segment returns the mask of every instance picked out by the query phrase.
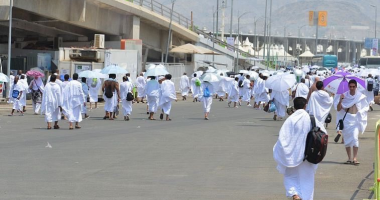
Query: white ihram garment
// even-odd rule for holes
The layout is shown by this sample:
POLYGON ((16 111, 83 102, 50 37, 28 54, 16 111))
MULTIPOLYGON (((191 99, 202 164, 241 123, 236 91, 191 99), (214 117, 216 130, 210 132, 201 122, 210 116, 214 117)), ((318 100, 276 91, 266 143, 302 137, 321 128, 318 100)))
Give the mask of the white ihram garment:
POLYGON ((155 80, 151 80, 146 84, 145 89, 145 90, 147 97, 149 113, 150 112, 156 113, 157 111, 159 101, 160 91, 160 84, 155 80))
POLYGON ((133 93, 133 84, 127 81, 120 84, 120 94, 122 101, 122 106, 123 114, 124 116, 128 116, 131 115, 132 111, 132 101, 128 101, 126 100, 128 92, 129 93, 133 93))
POLYGON ((195 77, 191 79, 191 88, 193 96, 193 98, 197 98, 201 96, 201 90, 200 86, 196 86, 195 84, 196 80, 199 80, 199 78, 195 77))
POLYGON ((93 79, 89 79, 88 83, 87 83, 89 90, 89 98, 91 103, 98 102, 98 94, 100 89, 102 85, 101 83, 101 79, 99 78, 98 77, 97 82, 95 87, 91 86, 93 81, 93 79))
POLYGON ((10 98, 12 98, 13 105, 13 109, 18 110, 16 111, 21 111, 23 110, 23 106, 21 102, 22 93, 20 96, 21 91, 22 92, 24 93, 24 86, 22 82, 20 81, 18 81, 15 85, 14 83, 11 89, 12 92, 10 98), (19 91, 19 94, 20 100, 16 98, 13 98, 12 96, 13 90, 15 90, 19 91))
POLYGON ((189 79, 186 75, 182 75, 184 76, 181 76, 180 83, 181 95, 183 96, 187 96, 189 92, 190 88, 190 84, 189 79))
POLYGON ((166 80, 162 82, 161 87, 162 94, 160 98, 160 108, 161 106, 165 114, 169 115, 171 110, 171 103, 173 100, 177 100, 176 95, 175 87, 173 82, 170 80, 166 80))
MULTIPOLYGON (((89 94, 89 89, 87 84, 82 82, 81 85, 82 83, 82 89, 85 96, 85 102, 87 102, 87 98, 89 94)), ((87 106, 84 106, 83 104, 81 111, 82 114, 87 114, 87 106)))
POLYGON ((22 106, 26 106, 26 96, 28 92, 28 85, 26 79, 20 79, 19 82, 20 80, 23 86, 23 89, 25 89, 21 92, 23 92, 21 98, 20 97, 20 102, 22 106))
POLYGON ((143 76, 139 76, 136 80, 136 85, 138 94, 138 98, 142 98, 145 97, 146 93, 145 95, 145 91, 144 88, 145 90, 146 81, 144 77, 143 76))
POLYGON ((243 90, 242 101, 248 102, 249 104, 251 95, 250 90, 250 80, 248 79, 244 79, 243 84, 243 90))
POLYGON ((216 92, 219 97, 224 97, 226 94, 228 90, 227 88, 229 87, 227 87, 228 81, 227 83, 226 77, 221 77, 221 80, 219 82, 218 88, 217 92, 216 92))
POLYGON ((367 124, 367 113, 369 109, 369 105, 366 99, 366 96, 357 90, 356 89, 355 95, 350 95, 350 91, 344 93, 344 98, 342 101, 342 109, 345 113, 347 108, 350 108, 355 105, 358 111, 355 115, 348 112, 344 120, 344 129, 342 130, 344 141, 346 147, 359 147, 358 135, 361 133, 363 134, 366 128, 367 124))
POLYGON ((50 82, 46 84, 43 97, 42 100, 41 109, 42 113, 45 113, 45 122, 53 122, 58 121, 61 119, 61 115, 59 106, 62 106, 62 92, 61 88, 58 83, 52 82, 50 82))
POLYGON ((271 95, 271 99, 272 99, 276 107, 276 113, 278 117, 284 118, 286 115, 286 109, 289 104, 289 94, 288 90, 287 90, 280 92, 276 91, 272 91, 271 95))
POLYGON ((307 99, 307 98, 309 91, 309 87, 303 83, 299 83, 299 84, 295 86, 296 90, 295 98, 296 97, 302 97, 306 99, 307 99))
POLYGON ((309 107, 309 113, 310 115, 314 115, 316 122, 316 126, 320 127, 322 131, 324 131, 327 135, 327 131, 325 128, 324 123, 325 125, 325 120, 329 113, 332 105, 333 103, 333 98, 326 92, 322 90, 316 90, 318 91, 314 91, 311 95, 308 103, 309 107))
POLYGON ((203 82, 202 85, 202 90, 205 91, 205 88, 208 87, 210 94, 210 96, 208 97, 203 97, 205 96, 202 97, 203 105, 203 109, 205 113, 209 113, 211 109, 212 101, 212 97, 214 93, 213 85, 207 82, 203 82))
POLYGON ((65 110, 65 115, 66 113, 69 122, 81 122, 82 120, 81 108, 86 100, 85 97, 84 92, 83 94, 82 84, 76 80, 71 80, 67 85, 63 93, 63 110, 65 110))
POLYGON ((256 80, 258 80, 257 89, 255 92, 255 102, 258 103, 258 102, 267 103, 269 100, 270 99, 268 94, 268 90, 265 86, 265 81, 259 78, 256 80))
POLYGON ((273 155, 277 165, 277 170, 284 175, 284 184, 287 197, 291 197, 294 195, 298 195, 303 199, 308 200, 313 199, 314 183, 314 175, 318 165, 309 163, 307 161, 303 161, 307 134, 311 128, 311 121, 307 112, 303 109, 299 109, 290 116, 284 123, 280 130, 278 139, 273 148, 273 155))
POLYGON ((238 83, 237 81, 233 81, 232 84, 231 89, 230 87, 229 98, 231 102, 238 102, 239 100, 239 94, 238 83))

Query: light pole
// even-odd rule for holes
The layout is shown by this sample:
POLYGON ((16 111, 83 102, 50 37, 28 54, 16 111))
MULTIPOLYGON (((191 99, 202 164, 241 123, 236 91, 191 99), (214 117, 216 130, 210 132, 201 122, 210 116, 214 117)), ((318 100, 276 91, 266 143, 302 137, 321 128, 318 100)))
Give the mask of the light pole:
POLYGON ((230 26, 230 37, 232 37, 232 31, 233 17, 233 0, 231 0, 231 11, 230 26))
MULTIPOLYGON (((238 17, 238 28, 237 39, 238 41, 236 53, 237 53, 237 61, 235 63, 235 70, 234 68, 235 73, 237 72, 239 59, 239 46, 240 38, 239 40, 240 34, 240 18, 249 13, 252 13, 250 12, 246 12, 242 14, 238 17)), ((236 50, 236 47, 235 48, 236 50)))
POLYGON ((170 40, 171 42, 172 26, 172 21, 174 5, 176 1, 177 0, 172 0, 172 7, 170 17, 169 29, 168 38, 166 52, 165 59, 165 63, 167 63, 169 50, 170 40))
POLYGON ((255 42, 254 40, 255 50, 254 48, 255 52, 255 56, 256 56, 257 48, 258 50, 257 45, 257 37, 258 39, 256 29, 257 22, 260 18, 261 19, 266 17, 260 17, 254 21, 254 28, 255 42))
POLYGON ((375 8, 375 38, 377 38, 377 32, 376 34, 377 30, 377 6, 376 5, 372 5, 370 6, 375 8))
MULTIPOLYGON (((304 27, 308 25, 304 25, 299 27, 298 28, 298 37, 296 43, 297 45, 299 41, 300 43, 300 30, 304 27)), ((299 60, 299 53, 297 57, 298 57, 299 60)), ((304 47, 305 49, 307 48, 305 47, 304 47)))
MULTIPOLYGON (((11 58, 11 50, 12 40, 11 42, 12 36, 12 16, 13 0, 10 0, 9 15, 9 29, 8 46, 8 52, 7 69, 7 76, 10 77, 11 58)), ((10 93, 8 92, 10 89, 9 87, 10 83, 8 83, 6 89, 6 95, 10 93)))
MULTIPOLYGON (((213 12, 213 29, 214 37, 212 41, 213 43, 213 51, 215 51, 215 40, 214 40, 217 36, 217 35, 215 36, 216 31, 215 30, 215 14, 218 13, 219 9, 220 10, 225 8, 221 8, 217 9, 217 10, 213 12)), ((215 67, 215 59, 214 61, 215 57, 215 54, 213 54, 213 67, 215 67)), ((214 11, 214 8, 213 9, 214 11)))
POLYGON ((268 33, 268 50, 267 61, 268 59, 267 65, 267 69, 268 69, 270 62, 270 56, 271 40, 271 31, 272 21, 271 23, 272 17, 272 0, 270 0, 270 9, 269 18, 268 33))

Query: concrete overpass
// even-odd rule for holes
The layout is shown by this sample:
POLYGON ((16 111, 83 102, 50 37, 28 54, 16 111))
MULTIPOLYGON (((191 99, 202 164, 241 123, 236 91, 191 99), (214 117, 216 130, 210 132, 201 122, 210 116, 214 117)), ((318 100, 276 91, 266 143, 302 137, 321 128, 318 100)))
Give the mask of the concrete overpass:
MULTIPOLYGON (((141 54, 144 61, 153 62, 161 61, 166 49, 169 23, 170 9, 160 4, 154 0, 134 0, 131 2, 127 0, 19 0, 14 0, 13 15, 13 26, 12 43, 22 43, 14 48, 23 48, 28 45, 39 49, 49 49, 56 50, 65 43, 70 43, 87 44, 94 39, 94 34, 105 34, 106 41, 119 41, 122 39, 131 39, 142 40, 143 46, 141 54)), ((189 19, 176 12, 173 12, 173 21, 172 26, 173 34, 171 45, 180 45, 186 43, 195 43, 199 41, 198 35, 190 30, 192 23, 189 19)), ((9 0, 0 0, 0 42, 5 46, 8 40, 9 14, 9 0)))
MULTIPOLYGON (((346 62, 348 63, 357 62, 360 57, 361 52, 364 48, 364 40, 351 40, 344 38, 327 38, 323 37, 318 39, 318 45, 321 47, 322 51, 319 51, 318 54, 333 54, 338 56, 338 62, 346 62), (327 52, 328 47, 332 48, 332 52, 327 52)), ((283 45, 288 53, 296 57, 306 51, 306 47, 309 47, 312 53, 316 55, 315 50, 316 42, 315 38, 310 37, 306 37, 288 36, 287 37, 281 36, 272 36, 272 44, 283 45)), ((254 44, 255 49, 259 50, 263 48, 264 40, 264 35, 245 34, 241 34, 242 43, 248 37, 251 43, 255 43, 254 44)), ((232 33, 233 37, 237 37, 237 34, 233 34, 232 33)), ((367 55, 369 55, 369 51, 367 50, 367 55)), ((230 35, 227 32, 226 35, 230 35)))

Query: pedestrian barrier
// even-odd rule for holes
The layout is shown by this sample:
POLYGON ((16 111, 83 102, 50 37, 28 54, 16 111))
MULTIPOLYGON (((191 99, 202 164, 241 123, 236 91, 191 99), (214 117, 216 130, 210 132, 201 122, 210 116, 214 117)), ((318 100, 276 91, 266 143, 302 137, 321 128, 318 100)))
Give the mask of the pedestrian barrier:
POLYGON ((372 189, 373 189, 375 197, 375 199, 380 199, 380 176, 379 178, 380 172, 380 144, 380 120, 376 123, 375 142, 375 160, 374 179, 374 185, 372 189))

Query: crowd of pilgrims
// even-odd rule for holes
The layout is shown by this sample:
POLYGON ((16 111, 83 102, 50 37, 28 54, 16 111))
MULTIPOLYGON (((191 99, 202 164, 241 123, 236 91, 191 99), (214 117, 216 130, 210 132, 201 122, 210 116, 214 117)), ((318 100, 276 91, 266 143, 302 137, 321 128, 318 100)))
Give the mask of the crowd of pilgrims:
MULTIPOLYGON (((327 133, 326 117, 331 119, 331 108, 336 110, 336 123, 345 119, 344 129, 337 129, 336 135, 341 135, 348 157, 346 164, 353 164, 358 165, 357 156, 359 144, 358 135, 364 132, 367 125, 367 111, 371 110, 374 102, 374 95, 378 90, 378 82, 368 75, 367 79, 375 82, 374 91, 357 91, 357 83, 353 79, 348 84, 350 90, 340 95, 335 95, 324 90, 323 79, 328 77, 309 74, 305 75, 298 83, 284 91, 269 90, 265 83, 271 75, 265 70, 254 80, 247 74, 242 73, 229 77, 218 74, 218 81, 207 81, 199 77, 198 73, 193 73, 190 79, 185 72, 180 78, 180 95, 184 102, 187 98, 191 92, 194 102, 202 102, 205 120, 209 120, 209 115, 214 97, 221 102, 226 100, 228 107, 236 108, 244 106, 259 110, 270 112, 270 105, 275 105, 273 120, 280 121, 285 118, 287 112, 289 116, 280 130, 280 136, 273 150, 279 172, 284 174, 284 183, 287 190, 287 196, 297 199, 302 196, 306 199, 313 199, 314 177, 304 171, 315 172, 316 166, 303 162, 300 156, 304 150, 304 145, 298 145, 297 140, 301 135, 305 136, 310 129, 310 114, 315 117, 316 124, 323 132, 327 133), (309 181, 305 186, 298 186, 298 193, 293 186, 299 184, 298 178, 309 181), (288 104, 292 97, 294 108, 288 104), (304 190, 301 196, 300 190, 304 190), (353 148, 353 155, 350 153, 353 148)), ((129 121, 132 113, 133 103, 147 103, 148 120, 156 120, 155 115, 158 111, 160 120, 172 121, 170 117, 172 102, 178 100, 175 85, 170 74, 163 76, 150 76, 146 77, 141 72, 133 84, 130 78, 130 74, 125 74, 119 84, 116 78, 116 74, 110 74, 108 79, 92 78, 88 79, 79 77, 76 73, 71 77, 67 74, 61 77, 58 71, 47 78, 46 85, 40 77, 34 77, 28 85, 24 74, 20 71, 17 76, 11 76, 10 95, 9 103, 13 103, 13 107, 10 117, 16 111, 21 115, 25 113, 26 99, 26 94, 31 92, 34 114, 44 114, 48 129, 59 129, 58 121, 62 119, 68 120, 70 129, 79 129, 83 117, 88 119, 87 106, 88 101, 91 109, 96 109, 100 90, 104 101, 105 120, 113 120, 117 118, 120 109, 125 121, 129 121), (18 94, 14 97, 14 90, 18 94)))
MULTIPOLYGON (((171 102, 177 100, 175 87, 170 74, 156 77, 145 77, 142 72, 132 84, 129 73, 124 76, 121 83, 117 81, 116 74, 110 74, 108 79, 92 78, 86 79, 74 74, 72 78, 68 74, 60 75, 58 70, 46 79, 46 86, 41 77, 33 77, 28 86, 27 78, 20 70, 16 76, 11 76, 9 103, 13 103, 12 116, 15 110, 22 115, 25 110, 27 93, 31 93, 34 114, 44 113, 47 123, 55 122, 54 128, 59 128, 57 120, 66 119, 72 123, 76 122, 76 128, 80 128, 78 124, 82 119, 82 113, 84 118, 88 118, 87 105, 88 101, 90 109, 97 108, 99 92, 101 90, 103 94, 105 114, 104 119, 114 120, 119 114, 120 106, 125 120, 129 122, 132 112, 132 104, 143 102, 146 98, 147 106, 147 112, 150 120, 155 120, 154 113, 160 112, 160 119, 170 120, 171 102), (20 91, 18 98, 12 98, 11 92, 15 90, 20 91)), ((265 81, 271 76, 268 72, 259 73, 259 77, 254 81, 250 75, 241 73, 231 77, 227 77, 220 74, 220 80, 216 82, 201 81, 198 73, 193 73, 190 79, 185 72, 180 78, 180 92, 183 100, 187 100, 187 96, 192 92, 193 102, 203 102, 204 119, 208 121, 213 97, 222 101, 227 101, 229 107, 237 108, 243 105, 259 110, 274 104, 276 109, 273 116, 273 120, 283 120, 286 116, 286 112, 290 115, 293 109, 289 104, 290 98, 303 97, 309 101, 312 92, 317 91, 316 82, 321 81, 326 77, 308 74, 290 89, 281 92, 269 90, 265 85, 265 81)), ((365 94, 368 102, 373 103, 374 94, 365 94)))

